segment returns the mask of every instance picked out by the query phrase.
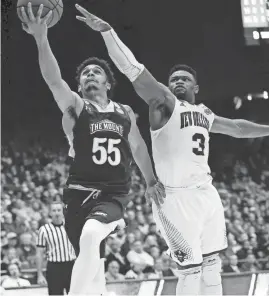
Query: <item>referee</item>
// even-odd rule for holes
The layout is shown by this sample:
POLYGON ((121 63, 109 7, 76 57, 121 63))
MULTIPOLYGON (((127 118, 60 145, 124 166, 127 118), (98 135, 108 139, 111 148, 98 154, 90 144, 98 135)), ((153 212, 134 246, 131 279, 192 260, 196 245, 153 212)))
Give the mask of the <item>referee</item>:
POLYGON ((48 284, 48 291, 49 295, 64 295, 64 288, 68 294, 70 286, 72 270, 76 256, 73 248, 67 236, 64 225, 63 204, 60 202, 53 202, 50 206, 52 222, 44 225, 40 227, 38 236, 37 247, 37 280, 38 284, 43 285, 48 284), (42 272, 44 255, 46 250, 47 262, 46 280, 42 272))

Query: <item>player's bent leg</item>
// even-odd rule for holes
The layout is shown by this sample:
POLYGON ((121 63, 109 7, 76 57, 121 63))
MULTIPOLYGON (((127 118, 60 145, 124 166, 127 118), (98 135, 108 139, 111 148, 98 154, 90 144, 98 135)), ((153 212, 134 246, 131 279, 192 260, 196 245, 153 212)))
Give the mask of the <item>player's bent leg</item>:
POLYGON ((200 293, 202 295, 222 295, 222 291, 221 270, 221 260, 218 254, 213 254, 213 255, 205 257, 202 266, 201 290, 200 293))
POLYGON ((86 222, 82 230, 80 241, 80 252, 78 257, 75 263, 73 268, 71 281, 70 292, 71 295, 80 294, 85 294, 92 295, 92 283, 97 274, 100 267, 101 262, 100 257, 100 244, 104 238, 106 238, 112 230, 113 231, 117 226, 119 221, 115 221, 108 224, 103 223, 93 219, 86 220, 86 222))
POLYGON ((178 280, 176 288, 176 295, 198 295, 199 293, 200 288, 201 272, 201 266, 197 266, 195 267, 184 269, 180 269, 176 271, 176 275, 178 278, 178 280))

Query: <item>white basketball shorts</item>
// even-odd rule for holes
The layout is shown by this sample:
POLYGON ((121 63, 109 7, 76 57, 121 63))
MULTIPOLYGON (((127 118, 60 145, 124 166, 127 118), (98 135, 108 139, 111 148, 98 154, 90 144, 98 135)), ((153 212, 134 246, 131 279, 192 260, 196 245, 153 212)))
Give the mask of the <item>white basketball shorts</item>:
POLYGON ((157 225, 169 248, 169 254, 180 266, 191 267, 202 263, 203 257, 227 248, 227 242, 225 222, 223 205, 216 189, 211 183, 209 183, 194 189, 178 188, 176 189, 166 188, 166 197, 164 203, 161 208, 157 208, 156 204, 152 202, 153 216, 157 225))

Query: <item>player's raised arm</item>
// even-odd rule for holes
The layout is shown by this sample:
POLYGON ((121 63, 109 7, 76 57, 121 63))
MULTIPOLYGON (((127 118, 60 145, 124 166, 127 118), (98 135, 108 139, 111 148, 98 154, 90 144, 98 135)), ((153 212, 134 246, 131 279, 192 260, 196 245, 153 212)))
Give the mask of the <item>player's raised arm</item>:
POLYGON ((130 50, 119 38, 111 26, 106 22, 92 14, 77 4, 76 8, 82 13, 83 17, 77 15, 77 19, 86 23, 92 29, 101 33, 103 37, 110 57, 119 70, 128 77, 128 78, 132 83, 137 93, 147 104, 156 106, 161 105, 166 105, 171 112, 173 111, 175 104, 175 98, 172 93, 156 80, 144 66, 144 65, 138 62, 130 50))
POLYGON ((159 207, 164 201, 165 193, 163 185, 159 182, 157 182, 153 171, 152 162, 150 158, 146 144, 143 139, 137 126, 136 121, 135 115, 131 107, 124 105, 127 111, 131 120, 131 129, 128 138, 134 159, 136 163, 141 171, 144 177, 147 184, 147 188, 146 197, 148 199, 153 199, 159 207))
POLYGON ((260 137, 269 136, 269 125, 263 125, 254 123, 246 120, 240 119, 230 119, 218 116, 215 115, 214 121, 210 131, 214 133, 219 133, 228 135, 233 137, 240 138, 253 138, 260 137))
POLYGON ((21 12, 23 20, 22 27, 26 32, 34 37, 37 45, 38 51, 39 63, 42 75, 47 84, 52 92, 55 99, 58 105, 63 113, 68 107, 72 106, 76 107, 76 110, 79 109, 80 105, 83 106, 83 102, 76 93, 72 92, 66 82, 62 79, 61 72, 56 59, 51 50, 47 36, 47 22, 51 15, 51 11, 43 18, 41 18, 42 13, 43 5, 41 4, 37 13, 35 17, 30 3, 28 3, 27 14, 23 6, 21 9, 21 12))

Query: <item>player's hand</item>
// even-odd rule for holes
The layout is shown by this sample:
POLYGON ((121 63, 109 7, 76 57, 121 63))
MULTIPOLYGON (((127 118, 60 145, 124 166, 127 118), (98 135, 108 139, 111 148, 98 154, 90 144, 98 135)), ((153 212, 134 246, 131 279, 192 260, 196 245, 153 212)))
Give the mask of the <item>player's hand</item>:
POLYGON ((158 181, 153 185, 148 185, 147 188, 145 195, 147 202, 149 203, 151 199, 159 208, 164 202, 164 200, 166 196, 165 189, 162 183, 158 181))
POLYGON ((27 12, 26 14, 26 10, 23 6, 21 9, 21 13, 23 21, 22 26, 24 31, 25 31, 29 34, 33 35, 35 38, 39 38, 47 35, 47 22, 51 16, 52 12, 53 11, 49 11, 45 17, 41 18, 42 13, 43 9, 43 4, 41 4, 35 17, 34 14, 32 10, 32 6, 30 2, 29 2, 27 6, 27 12))
POLYGON ((91 28, 96 31, 101 32, 103 32, 111 30, 112 28, 109 24, 96 16, 90 13, 85 9, 79 5, 77 4, 75 5, 76 9, 85 17, 80 16, 76 16, 77 19, 85 23, 91 28))
POLYGON ((38 284, 44 286, 42 285, 47 285, 47 282, 44 276, 42 275, 38 275, 37 280, 37 282, 38 284))

